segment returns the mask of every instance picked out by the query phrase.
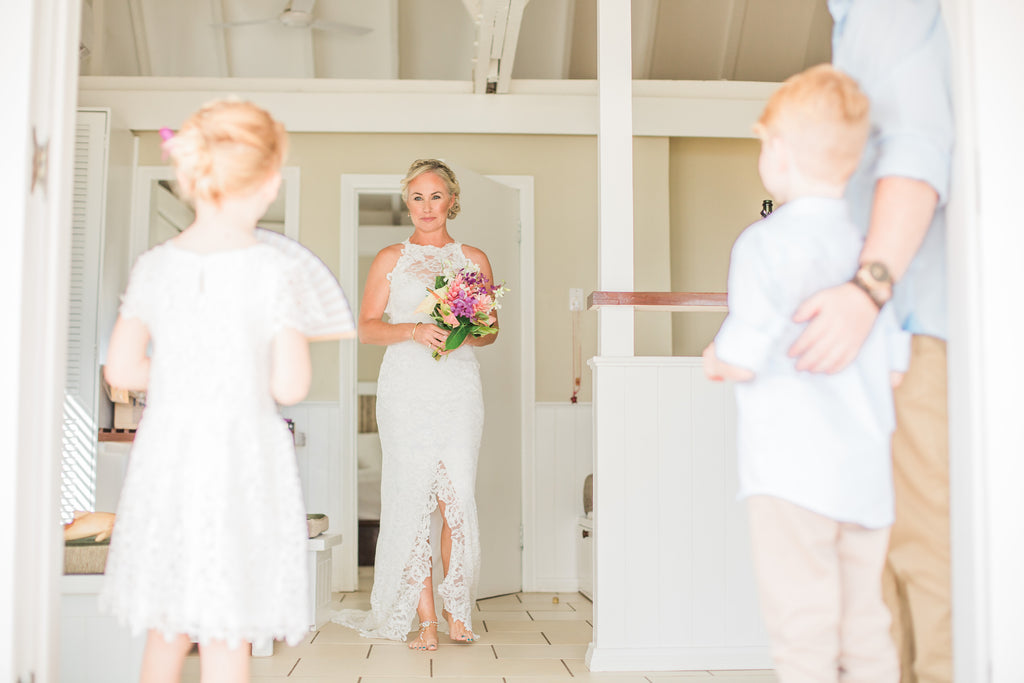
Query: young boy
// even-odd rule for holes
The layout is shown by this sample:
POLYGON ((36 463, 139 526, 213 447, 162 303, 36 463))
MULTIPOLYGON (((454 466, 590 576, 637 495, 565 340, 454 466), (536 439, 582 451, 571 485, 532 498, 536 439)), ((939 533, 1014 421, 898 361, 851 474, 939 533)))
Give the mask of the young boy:
POLYGON ((763 183, 781 208, 746 229, 736 242, 731 255, 728 292, 729 313, 713 343, 704 352, 704 369, 710 380, 736 379, 740 496, 748 500, 754 561, 761 603, 779 682, 897 683, 899 666, 889 632, 890 617, 881 596, 881 578, 894 511, 889 443, 894 421, 891 389, 908 362, 909 339, 886 307, 854 363, 834 376, 799 372, 786 352, 804 327, 792 321, 796 308, 809 294, 860 277, 858 259, 862 245, 861 233, 850 220, 842 193, 858 163, 869 129, 868 100, 850 77, 822 64, 788 79, 769 101, 754 130, 763 143, 758 167, 763 183))

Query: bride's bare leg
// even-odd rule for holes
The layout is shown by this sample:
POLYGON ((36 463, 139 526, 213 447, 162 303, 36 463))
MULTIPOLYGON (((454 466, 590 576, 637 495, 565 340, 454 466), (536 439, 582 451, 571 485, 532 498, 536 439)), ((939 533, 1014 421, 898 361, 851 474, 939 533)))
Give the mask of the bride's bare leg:
POLYGON ((409 642, 409 648, 418 650, 433 651, 437 649, 438 642, 437 627, 437 619, 433 597, 432 578, 429 574, 424 580, 417 608, 417 613, 420 623, 418 636, 409 642))
MULTIPOLYGON (((440 539, 441 553, 443 569, 446 577, 448 573, 452 547, 452 533, 445 514, 445 504, 439 497, 438 504, 443 520, 443 526, 440 539)), ((474 642, 475 634, 466 628, 464 622, 457 620, 453 620, 451 614, 445 611, 444 615, 449 624, 449 637, 455 642, 474 642)))

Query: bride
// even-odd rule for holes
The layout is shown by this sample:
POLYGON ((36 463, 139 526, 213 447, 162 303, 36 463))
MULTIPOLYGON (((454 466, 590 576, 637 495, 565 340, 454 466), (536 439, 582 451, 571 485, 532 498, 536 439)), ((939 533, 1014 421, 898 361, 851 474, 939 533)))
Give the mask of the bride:
POLYGON ((430 537, 432 512, 438 509, 442 520, 439 540, 444 577, 437 589, 452 642, 474 642, 471 614, 480 559, 478 526, 474 491, 484 412, 478 364, 472 347, 493 344, 497 335, 471 336, 454 351, 442 352, 448 333, 425 314, 415 312, 446 261, 459 268, 471 261, 493 283, 491 267, 483 251, 457 242, 448 234, 447 221, 459 214, 459 185, 452 170, 438 159, 415 160, 402 181, 402 195, 415 228, 406 241, 383 248, 370 266, 359 316, 359 333, 361 342, 387 346, 378 379, 377 418, 382 449, 381 510, 370 611, 342 610, 331 619, 370 637, 405 640, 414 614, 418 615, 419 633, 409 644, 411 649, 436 650, 438 642, 430 537), (435 349, 443 353, 439 361, 431 357, 435 349))

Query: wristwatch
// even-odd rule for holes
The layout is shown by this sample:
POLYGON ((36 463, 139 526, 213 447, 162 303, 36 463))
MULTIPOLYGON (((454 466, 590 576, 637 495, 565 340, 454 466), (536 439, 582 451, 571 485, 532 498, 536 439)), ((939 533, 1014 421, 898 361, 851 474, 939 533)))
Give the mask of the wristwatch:
POLYGON ((875 261, 861 264, 851 281, 855 285, 865 292, 875 305, 880 309, 893 297, 893 281, 888 268, 884 263, 875 261))

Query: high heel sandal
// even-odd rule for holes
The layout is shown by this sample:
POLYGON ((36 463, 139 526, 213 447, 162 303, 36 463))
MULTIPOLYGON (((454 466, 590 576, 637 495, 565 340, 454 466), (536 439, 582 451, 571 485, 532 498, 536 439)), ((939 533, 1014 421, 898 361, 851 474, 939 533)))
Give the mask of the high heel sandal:
POLYGON ((467 628, 466 627, 464 622, 458 622, 463 624, 467 637, 461 640, 455 638, 451 635, 453 619, 451 614, 445 610, 443 611, 443 615, 449 625, 449 637, 452 642, 457 643, 474 643, 477 635, 467 628))
MULTIPOLYGON (((413 647, 411 642, 409 648, 426 651, 436 651, 438 646, 437 642, 428 644, 422 639, 427 628, 432 625, 436 627, 440 623, 436 620, 424 621, 419 623, 419 633, 416 640, 421 641, 422 645, 421 647, 413 647)), ((416 643, 415 639, 412 643, 416 643)))

